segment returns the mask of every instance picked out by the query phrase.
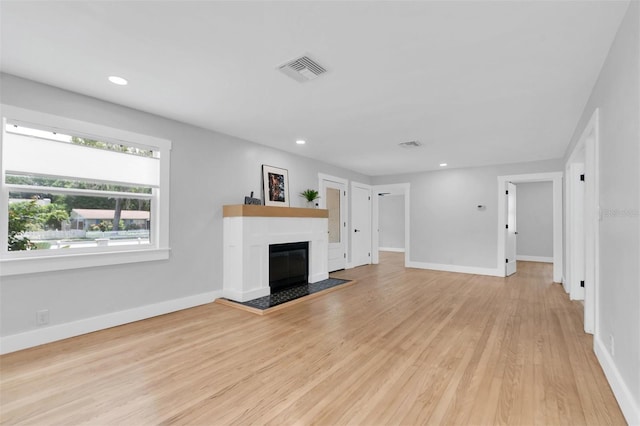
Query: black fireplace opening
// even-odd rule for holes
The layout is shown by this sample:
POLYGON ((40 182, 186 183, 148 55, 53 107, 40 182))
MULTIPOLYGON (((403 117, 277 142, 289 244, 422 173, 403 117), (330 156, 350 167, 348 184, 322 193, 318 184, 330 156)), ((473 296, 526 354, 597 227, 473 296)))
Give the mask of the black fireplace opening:
POLYGON ((309 242, 295 242, 297 243, 274 244, 269 246, 269 285, 272 293, 278 291, 294 286, 304 284, 308 284, 308 254, 309 242))

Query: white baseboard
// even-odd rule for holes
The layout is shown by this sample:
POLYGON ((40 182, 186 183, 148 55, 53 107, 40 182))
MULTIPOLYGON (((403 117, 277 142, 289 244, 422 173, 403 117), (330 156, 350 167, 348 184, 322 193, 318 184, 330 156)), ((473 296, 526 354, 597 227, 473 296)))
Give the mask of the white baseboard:
MULTIPOLYGON (((347 262, 345 268, 346 269, 352 269, 356 267, 362 266, 366 266, 368 264, 360 265, 355 265, 351 262, 347 262)), ((370 261, 369 265, 374 263, 370 261)))
POLYGON ((247 291, 244 292, 231 290, 223 290, 220 297, 224 297, 234 301, 240 302, 244 302, 266 296, 270 294, 270 288, 269 287, 265 288, 261 288, 247 291))
POLYGON ((518 255, 517 254, 516 259, 516 260, 523 261, 540 262, 547 263, 553 263, 553 257, 538 256, 518 255))
POLYGON ((399 252, 404 253, 406 249, 402 248, 384 247, 379 247, 379 251, 392 252, 399 252))
POLYGON ((631 425, 640 425, 640 408, 635 402, 632 394, 623 379, 613 360, 604 344, 598 336, 594 336, 594 350, 598 360, 612 389, 615 397, 628 424, 631 425))
POLYGON ((504 277, 504 271, 494 268, 470 267, 469 266, 453 265, 429 263, 411 261, 407 263, 407 267, 422 269, 426 269, 442 271, 461 273, 483 275, 502 277, 504 277))
POLYGON ((322 272, 324 273, 320 273, 312 275, 309 276, 309 282, 312 283, 313 283, 325 280, 329 278, 329 274, 326 272, 322 272))
POLYGON ((201 305, 209 303, 221 296, 222 291, 214 291, 139 307, 52 326, 40 328, 21 333, 0 337, 0 355, 64 339, 137 321, 201 305))

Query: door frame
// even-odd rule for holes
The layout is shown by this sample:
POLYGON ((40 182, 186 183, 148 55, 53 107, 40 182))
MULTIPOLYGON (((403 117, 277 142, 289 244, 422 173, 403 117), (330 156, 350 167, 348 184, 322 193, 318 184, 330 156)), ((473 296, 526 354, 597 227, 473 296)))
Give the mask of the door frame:
MULTIPOLYGON (((369 257, 369 264, 372 264, 373 256, 373 219, 372 214, 374 205, 370 204, 369 219, 371 227, 369 231, 370 233, 370 244, 369 249, 371 254, 369 257)), ((351 194, 355 187, 361 188, 369 191, 369 196, 371 199, 373 193, 371 185, 357 182, 351 180, 351 194)), ((353 260, 354 254, 350 252, 349 261, 347 264, 347 268, 349 269, 354 267, 354 263, 353 260)), ((348 227, 349 229, 350 239, 353 234, 353 220, 351 220, 348 227)), ((353 197, 350 196, 350 202, 353 203, 353 197)), ((353 208, 349 211, 353 212, 353 208)), ((353 245, 349 245, 353 249, 353 245)))
POLYGON ((563 172, 551 172, 547 173, 541 173, 514 175, 498 176, 498 204, 497 239, 498 243, 497 248, 497 271, 503 278, 506 274, 505 267, 506 238, 507 238, 505 225, 507 217, 507 206, 505 193, 508 182, 514 183, 545 182, 551 181, 553 184, 553 281, 558 283, 562 282, 563 260, 563 210, 562 190, 563 172))
POLYGON ((410 260, 410 183, 401 183, 399 184, 377 185, 372 187, 373 204, 372 207, 372 264, 379 264, 379 199, 378 194, 382 192, 389 192, 394 195, 404 195, 404 214, 405 226, 404 235, 405 239, 404 262, 406 268, 410 260))
MULTIPOLYGON (((323 187, 323 181, 327 181, 344 184, 346 194, 341 197, 341 218, 346 222, 345 231, 343 237, 344 245, 345 243, 344 249, 347 256, 345 260, 345 269, 349 269, 351 256, 350 247, 350 238, 351 236, 349 231, 351 227, 350 223, 349 206, 350 195, 348 179, 338 177, 322 173, 318 173, 318 189, 320 193, 323 187)), ((326 200, 320 197, 319 204, 319 208, 326 208, 326 200)))
MULTIPOLYGON (((565 165, 568 170, 573 163, 584 162, 585 185, 584 204, 585 211, 584 218, 585 283, 584 300, 584 329, 586 333, 593 333, 596 341, 599 334, 598 316, 599 310, 599 290, 600 286, 599 267, 600 263, 599 244, 600 213, 599 194, 599 108, 596 108, 573 149, 565 165)), ((572 235, 567 235, 567 259, 572 259, 578 251, 574 249, 572 235)), ((566 201, 568 205, 574 200, 575 186, 567 185, 566 201)), ((572 215, 566 215, 567 229, 572 230, 573 219, 572 215)), ((567 261, 567 276, 573 276, 573 262, 567 261)), ((571 288, 573 283, 569 283, 569 291, 571 288)))

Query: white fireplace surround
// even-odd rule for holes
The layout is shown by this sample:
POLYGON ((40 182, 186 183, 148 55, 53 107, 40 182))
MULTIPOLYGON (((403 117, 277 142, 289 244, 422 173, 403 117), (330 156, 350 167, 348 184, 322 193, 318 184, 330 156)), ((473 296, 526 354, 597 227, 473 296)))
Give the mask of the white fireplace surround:
POLYGON ((223 237, 224 241, 223 256, 223 297, 242 302, 265 296, 270 294, 269 279, 269 245, 276 244, 309 241, 309 283, 318 282, 328 278, 328 222, 326 210, 255 206, 225 206, 223 224, 224 228, 223 237))

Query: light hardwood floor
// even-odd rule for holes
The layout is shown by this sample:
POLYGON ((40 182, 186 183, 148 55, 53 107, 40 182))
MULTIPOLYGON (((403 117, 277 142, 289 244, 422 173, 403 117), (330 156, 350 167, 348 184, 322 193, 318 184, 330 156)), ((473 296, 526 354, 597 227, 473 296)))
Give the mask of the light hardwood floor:
POLYGON ((519 262, 517 275, 508 279, 402 268, 402 254, 383 253, 381 264, 339 272, 336 277, 359 279, 357 284, 263 317, 215 303, 11 354, 1 356, 0 413, 2 424, 76 424, 111 425, 174 424, 330 424, 391 425, 435 424, 478 425, 501 424, 593 425, 624 424, 624 420, 592 350, 592 338, 582 332, 582 305, 569 301, 560 284, 552 284, 550 264, 519 262))

